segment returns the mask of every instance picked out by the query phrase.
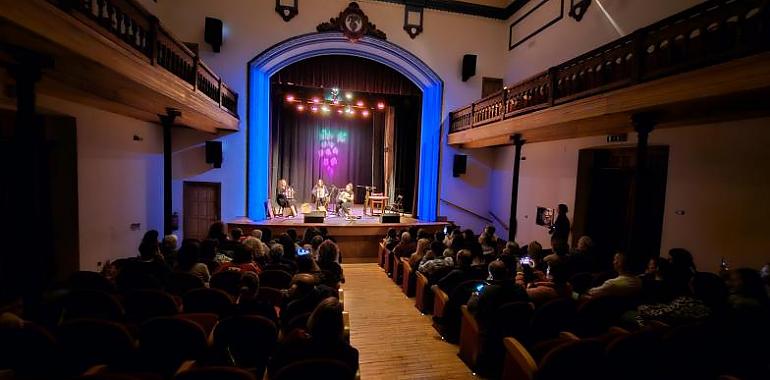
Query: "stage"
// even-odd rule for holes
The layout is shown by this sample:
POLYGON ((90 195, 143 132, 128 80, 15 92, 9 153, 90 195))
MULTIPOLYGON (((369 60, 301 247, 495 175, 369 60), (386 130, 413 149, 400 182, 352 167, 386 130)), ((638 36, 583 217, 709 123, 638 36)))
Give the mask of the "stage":
POLYGON ((345 263, 376 262, 378 245, 381 240, 386 234, 389 228, 406 229, 412 226, 416 226, 433 232, 443 228, 448 223, 444 222, 427 222, 407 216, 401 216, 399 223, 382 223, 379 216, 363 215, 363 209, 361 205, 355 205, 351 212, 360 219, 348 220, 344 217, 329 214, 322 223, 304 223, 302 214, 292 218, 279 217, 257 222, 246 220, 235 220, 228 223, 228 229, 241 228, 247 235, 254 229, 270 229, 274 238, 278 235, 285 232, 289 229, 295 229, 300 237, 304 234, 305 229, 312 227, 325 227, 328 231, 329 235, 334 238, 342 251, 345 263))

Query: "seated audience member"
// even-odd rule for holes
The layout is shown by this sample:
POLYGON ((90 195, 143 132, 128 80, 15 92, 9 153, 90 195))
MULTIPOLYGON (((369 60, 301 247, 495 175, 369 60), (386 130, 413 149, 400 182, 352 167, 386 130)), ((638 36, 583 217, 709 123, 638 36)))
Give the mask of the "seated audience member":
POLYGON ((285 271, 291 274, 295 273, 297 269, 294 261, 290 260, 286 260, 283 256, 284 251, 283 245, 276 243, 271 246, 270 249, 265 267, 263 268, 266 270, 280 270, 285 271))
POLYGON ((536 241, 531 241, 527 246, 527 251, 526 256, 532 259, 537 262, 542 262, 543 256, 544 258, 542 245, 536 241))
POLYGON ((394 247, 398 244, 399 241, 398 237, 398 233, 396 229, 394 228, 389 228, 386 235, 383 240, 383 244, 387 250, 392 251, 394 247))
POLYGON ((207 239, 212 239, 217 240, 220 245, 228 241, 228 237, 226 231, 225 224, 221 221, 216 221, 210 225, 207 237, 207 239))
POLYGON ((241 241, 243 237, 243 232, 241 228, 233 228, 231 232, 230 233, 230 240, 234 242, 241 242, 241 241))
POLYGON ((319 259, 319 248, 324 241, 323 237, 319 235, 315 235, 311 240, 312 257, 317 260, 319 259))
POLYGON ((446 244, 452 251, 454 257, 456 256, 461 250, 465 248, 465 241, 461 231, 457 230, 453 230, 446 244))
POLYGON ((342 267, 338 262, 339 256, 339 248, 334 242, 327 240, 320 244, 318 248, 318 267, 320 268, 322 276, 322 283, 333 288, 339 288, 339 284, 345 283, 345 279, 342 267))
POLYGON ((182 244, 182 247, 179 249, 177 257, 177 264, 175 268, 175 272, 189 273, 201 279, 204 283, 208 283, 210 279, 210 273, 207 265, 201 261, 200 248, 200 244, 195 240, 185 239, 182 244))
POLYGON ((399 243, 393 248, 392 253, 397 257, 410 257, 411 254, 414 253, 417 248, 417 243, 412 240, 412 235, 408 232, 404 232, 401 236, 399 243))
POLYGON ((529 298, 526 291, 520 286, 516 284, 510 271, 501 260, 496 260, 489 264, 489 275, 492 280, 488 280, 481 290, 474 292, 468 302, 468 308, 475 316, 481 326, 490 326, 495 313, 502 305, 513 302, 528 302, 529 298))
MULTIPOLYGON (((452 257, 452 251, 448 248, 443 251, 442 254, 432 259, 423 261, 419 266, 417 270, 428 278, 429 283, 433 283, 441 274, 448 274, 454 266, 454 260, 452 257)), ((440 245, 444 245, 440 242, 434 241, 433 243, 437 243, 440 245)), ((433 255, 433 250, 431 250, 431 255, 433 255)))
POLYGON ((639 276, 642 281, 642 302, 648 304, 666 303, 670 301, 672 296, 670 292, 670 285, 665 279, 667 275, 670 276, 684 277, 691 272, 686 271, 682 273, 678 273, 668 270, 669 266, 669 260, 659 257, 652 257, 648 262, 645 273, 639 276))
POLYGON ((484 257, 487 258, 486 261, 491 261, 491 258, 496 256, 497 250, 497 244, 498 238, 495 234, 495 229, 492 225, 487 225, 484 229, 483 233, 479 236, 478 241, 481 246, 484 257))
POLYGON ((288 233, 284 233, 280 235, 279 234, 278 243, 283 246, 283 259, 286 260, 292 261, 296 260, 296 250, 297 246, 296 244, 296 240, 291 237, 288 233))
POLYGON ((317 228, 313 227, 312 227, 305 229, 301 242, 300 242, 303 246, 312 244, 312 240, 317 236, 320 236, 320 232, 317 228))
POLYGON ((248 236, 243 240, 242 244, 245 249, 250 252, 254 260, 258 264, 264 264, 265 260, 265 256, 267 253, 266 246, 258 239, 252 236, 248 236))
POLYGON ((446 244, 444 243, 445 239, 445 233, 442 231, 444 230, 440 230, 436 232, 435 232, 432 239, 434 241, 439 242, 446 247, 446 244))
POLYGON ((21 296, 1 292, 0 295, 0 329, 22 328, 24 324, 23 313, 23 300, 21 296))
POLYGON ((535 305, 541 305, 551 300, 562 298, 569 298, 572 294, 572 287, 568 282, 569 276, 569 272, 566 264, 557 263, 551 266, 546 277, 545 281, 536 281, 531 283, 526 289, 528 296, 535 305))
MULTIPOLYGON (((268 372, 272 377, 280 369, 296 361, 315 359, 330 359, 337 360, 347 365, 354 374, 358 370, 359 352, 344 339, 344 325, 342 313, 342 306, 337 298, 329 297, 319 302, 308 319, 306 330, 296 330, 288 335, 279 346, 273 356, 268 368, 268 372)), ((319 378, 324 377, 320 374, 319 378)))
POLYGON ((446 276, 437 281, 436 285, 447 294, 451 294, 454 289, 460 284, 466 281, 484 279, 487 275, 487 271, 482 271, 472 267, 472 256, 469 250, 460 250, 456 256, 455 263, 455 268, 449 272, 446 276))
POLYGON ((514 268, 516 271, 515 279, 517 284, 526 288, 537 282, 547 281, 546 273, 539 269, 542 266, 537 256, 529 257, 531 256, 526 256, 515 262, 515 266, 508 268, 514 268))
POLYGON ((248 271, 246 272, 241 272, 242 275, 240 280, 239 291, 235 299, 238 314, 245 315, 258 315, 263 316, 271 320, 277 324, 278 320, 276 309, 272 304, 262 301, 257 298, 260 286, 260 281, 258 276, 253 272, 248 271))
POLYGON ((163 282, 166 276, 170 271, 164 262, 159 250, 159 245, 157 239, 157 232, 150 231, 145 237, 139 247, 139 257, 126 261, 121 268, 121 275, 125 276, 148 275, 157 279, 159 283, 163 282))
POLYGON ((164 236, 160 246, 160 251, 166 264, 167 265, 172 268, 174 267, 176 263, 177 249, 178 239, 176 235, 171 234, 164 236))
POLYGON ((297 273, 303 273, 313 275, 316 279, 316 283, 320 283, 322 278, 321 270, 315 261, 310 254, 305 255, 301 255, 297 256, 296 262, 297 266, 297 273))
POLYGON ((588 298, 607 296, 634 297, 640 295, 642 283, 641 280, 630 271, 628 262, 624 253, 619 252, 614 255, 613 262, 613 268, 618 273, 617 277, 607 280, 600 286, 590 289, 587 294, 588 298))
POLYGON ((729 306, 735 311, 745 313, 754 313, 758 314, 767 312, 770 305, 763 281, 759 272, 753 269, 747 268, 739 268, 741 269, 731 270, 728 278, 726 282, 729 293, 727 301, 729 306))
POLYGON ((234 270, 239 271, 250 271, 257 274, 261 273, 261 268, 254 262, 252 254, 247 248, 242 245, 239 245, 234 252, 234 256, 232 261, 221 264, 217 271, 218 272, 234 270))
POLYGON ((599 269, 596 264, 596 258, 594 257, 593 246, 594 244, 592 239, 588 236, 583 236, 578 239, 576 248, 571 252, 567 261, 570 269, 570 274, 589 272, 594 272, 599 269))
POLYGON ((220 263, 216 260, 217 256, 217 251, 218 241, 214 239, 205 239, 200 244, 200 261, 208 267, 209 273, 215 273, 219 267, 220 263))
POLYGON ((417 243, 415 252, 409 256, 409 262, 412 268, 416 268, 425 256, 429 250, 430 246, 430 240, 426 239, 420 239, 417 243))
POLYGON ((281 308, 281 320, 283 325, 287 326, 292 319, 301 314, 311 312, 318 304, 322 300, 328 297, 338 297, 337 291, 325 285, 318 285, 316 277, 309 274, 297 274, 293 277, 291 285, 287 292, 287 296, 284 302, 285 306, 281 308))
POLYGON ((670 263, 672 268, 681 268, 684 270, 690 271, 692 273, 696 273, 697 271, 692 254, 688 250, 681 248, 674 248, 669 251, 669 257, 670 263))
POLYGON ((553 237, 551 242, 553 253, 546 256, 541 260, 547 265, 545 266, 550 266, 556 264, 567 264, 568 255, 569 251, 569 247, 566 242, 559 240, 553 237))
POLYGON ((659 321, 673 326, 702 321, 708 318, 711 314, 710 308, 701 300, 696 297, 692 288, 694 275, 689 272, 681 272, 667 271, 663 280, 672 298, 671 302, 652 304, 646 304, 638 306, 637 310, 636 321, 640 326, 646 326, 652 321, 659 321))

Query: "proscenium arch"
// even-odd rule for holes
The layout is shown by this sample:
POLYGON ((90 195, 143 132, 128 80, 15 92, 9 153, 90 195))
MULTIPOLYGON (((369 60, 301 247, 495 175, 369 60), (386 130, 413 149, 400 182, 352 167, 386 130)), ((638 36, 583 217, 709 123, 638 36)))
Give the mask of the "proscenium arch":
POLYGON ((417 196, 417 217, 423 220, 435 221, 437 217, 440 140, 443 91, 443 82, 433 70, 413 54, 387 41, 366 37, 354 43, 350 42, 341 32, 307 34, 286 40, 266 50, 250 61, 248 65, 247 144, 247 213, 252 220, 262 220, 266 218, 264 203, 269 197, 270 131, 270 77, 285 67, 308 58, 325 55, 348 55, 370 59, 392 68, 408 78, 422 91, 422 103, 417 196))

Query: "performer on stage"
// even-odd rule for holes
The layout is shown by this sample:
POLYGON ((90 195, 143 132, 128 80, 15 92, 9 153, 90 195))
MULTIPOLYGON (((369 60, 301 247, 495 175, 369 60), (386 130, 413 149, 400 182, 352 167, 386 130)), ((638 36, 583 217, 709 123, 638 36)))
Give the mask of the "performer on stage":
POLYGON ((316 184, 312 189, 312 196, 313 200, 316 205, 317 209, 325 211, 327 205, 329 200, 329 192, 322 179, 319 178, 316 184))
POLYGON ((348 183, 343 190, 341 190, 338 196, 337 203, 337 208, 338 214, 341 210, 346 217, 351 217, 351 209, 354 199, 354 188, 352 183, 348 183))
POLYGON ((289 209, 289 216, 293 217, 297 215, 297 212, 295 206, 295 192, 293 188, 289 185, 285 179, 279 179, 276 190, 276 198, 278 205, 284 209, 284 215, 287 214, 285 210, 289 209))

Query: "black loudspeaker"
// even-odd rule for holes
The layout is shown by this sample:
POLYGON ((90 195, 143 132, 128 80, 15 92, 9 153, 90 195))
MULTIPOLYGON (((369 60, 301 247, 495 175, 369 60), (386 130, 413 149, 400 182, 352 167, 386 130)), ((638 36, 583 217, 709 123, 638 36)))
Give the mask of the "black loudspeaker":
POLYGON ((222 152, 222 141, 206 141, 205 145, 206 163, 211 164, 216 168, 221 168, 222 163, 223 159, 222 152))
POLYGON ((400 223, 400 215, 398 214, 383 214, 380 219, 381 224, 382 223, 400 223))
POLYGON ((476 74, 476 69, 477 55, 467 54, 463 56, 462 67, 462 81, 464 82, 468 80, 468 79, 476 74))
POLYGON ((222 44, 223 40, 223 24, 222 20, 209 17, 205 17, 205 29, 204 38, 205 42, 211 45, 214 52, 220 52, 220 48, 222 44))
POLYGON ((467 160, 467 155, 455 154, 453 162, 453 177, 458 177, 462 174, 466 174, 467 160))
POLYGON ((312 212, 304 214, 304 223, 323 223, 325 219, 325 213, 321 211, 312 211, 312 212))

